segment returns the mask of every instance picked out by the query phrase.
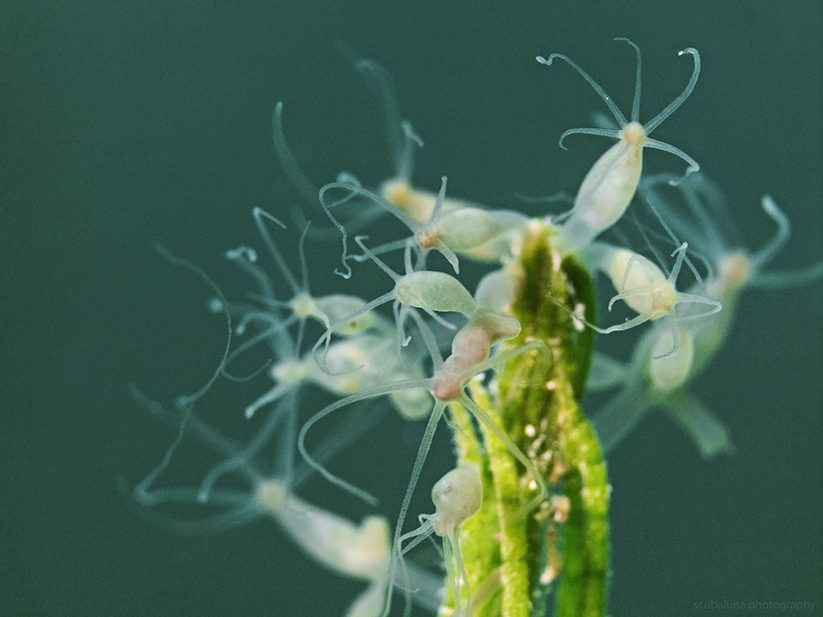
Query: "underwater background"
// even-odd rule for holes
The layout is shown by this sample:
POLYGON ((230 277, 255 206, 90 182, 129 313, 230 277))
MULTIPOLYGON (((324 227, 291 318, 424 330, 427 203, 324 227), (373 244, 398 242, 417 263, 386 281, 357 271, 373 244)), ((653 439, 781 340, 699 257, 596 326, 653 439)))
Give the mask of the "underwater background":
MULTIPOLYGON (((147 521, 117 486, 133 486, 158 463, 175 434, 130 400, 130 382, 162 401, 198 389, 214 370, 225 343, 225 323, 204 309, 210 293, 200 280, 161 259, 152 247, 156 241, 208 271, 230 297, 239 298, 250 286, 223 257, 225 250, 245 243, 260 247, 250 210, 258 205, 288 220, 299 200, 278 166, 270 135, 274 103, 283 100, 285 132, 297 158, 318 184, 346 169, 372 187, 391 173, 381 114, 373 98, 334 43, 339 40, 387 68, 395 80, 402 112, 426 143, 418 153, 415 180, 433 191, 447 174, 449 194, 500 207, 518 207, 514 194, 572 193, 609 141, 581 136, 556 147, 563 130, 589 124, 589 113, 606 111, 601 101, 569 67, 546 68, 533 57, 562 51, 588 70, 626 111, 633 93, 634 55, 612 37, 630 37, 644 53, 641 119, 651 118, 681 91, 692 67, 675 52, 692 45, 702 56, 703 70, 693 96, 653 135, 690 153, 724 192, 745 246, 759 248, 775 230, 760 208, 761 195, 770 193, 794 223, 793 237, 773 265, 790 270, 823 257, 822 7, 820 1, 445 2, 287 1, 0 2, 0 321, 0 615, 341 615, 359 587, 312 564, 267 520, 206 537, 178 537, 147 521)), ((612 495, 612 569, 609 611, 614 616, 692 614, 699 602, 822 602, 823 289, 813 286, 744 293, 730 340, 693 389, 730 427, 738 454, 704 462, 682 432, 663 415, 652 415, 608 457, 612 495)), ((391 417, 341 459, 336 469, 388 496, 380 511, 394 518, 421 430, 391 417), (379 448, 390 439, 403 447, 379 448)), ((221 389, 209 412, 225 431, 242 431, 242 408, 259 394, 259 384, 221 389)), ((337 240, 311 252, 312 285, 335 284, 337 240)), ((307 487, 306 497, 356 518, 363 507, 318 482, 307 487)), ((441 429, 428 474, 434 479, 451 461, 445 430, 441 429)), ((681 160, 651 151, 647 170, 679 170, 681 160)), ((206 463, 194 442, 177 453, 199 471, 206 463)), ((383 293, 389 282, 380 277, 369 293, 383 293)), ((296 232, 282 246, 294 252, 296 232)), ((325 225, 321 211, 305 214, 325 225)), ((431 508, 423 494, 418 510, 431 508)))

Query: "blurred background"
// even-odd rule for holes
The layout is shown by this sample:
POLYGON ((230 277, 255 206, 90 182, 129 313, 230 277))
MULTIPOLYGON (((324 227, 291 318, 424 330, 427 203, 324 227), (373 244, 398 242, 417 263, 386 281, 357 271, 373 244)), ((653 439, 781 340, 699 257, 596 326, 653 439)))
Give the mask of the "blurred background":
MULTIPOLYGON (((573 193, 607 140, 577 136, 558 149, 557 138, 567 128, 587 125, 604 104, 568 66, 541 67, 533 57, 563 51, 591 73, 627 113, 631 106, 634 54, 612 37, 630 37, 643 51, 644 75, 641 120, 648 120, 681 92, 692 66, 675 53, 687 46, 699 48, 704 67, 693 96, 653 136, 687 151, 723 189, 746 245, 755 248, 772 236, 773 226, 760 209, 761 194, 770 193, 794 223, 794 235, 774 266, 802 266, 823 257, 821 152, 821 5, 818 0, 663 3, 649 0, 608 2, 368 2, 364 1, 268 2, 29 2, 6 0, 0 4, 0 439, 0 612, 4 615, 342 615, 357 586, 322 570, 302 556, 268 520, 214 535, 180 538, 148 522, 118 489, 119 478, 132 487, 159 461, 175 434, 130 400, 128 383, 166 401, 200 387, 215 368, 225 342, 225 323, 204 309, 211 292, 196 278, 162 260, 151 246, 157 241, 208 271, 229 296, 238 298, 250 285, 223 258, 225 250, 246 243, 260 247, 250 210, 259 205, 287 219, 300 201, 278 166, 271 140, 271 110, 282 99, 285 130, 295 154, 318 185, 347 170, 371 186, 392 174, 379 107, 334 43, 340 40, 386 67, 395 80, 402 112, 426 143, 417 156, 416 182, 434 191, 447 174, 450 194, 498 207, 516 207, 515 194, 573 193), (320 605, 319 590, 335 601, 320 605)), ((697 602, 822 601, 821 496, 823 293, 820 285, 744 295, 732 336, 694 391, 730 425, 738 453, 705 463, 681 431, 664 416, 651 416, 608 459, 613 489, 610 615, 685 615, 697 602)), ((420 432, 390 417, 336 469, 386 497, 380 511, 394 518, 420 432), (386 451, 388 439, 405 445, 386 451)), ((261 385, 219 392, 210 414, 230 432, 261 385)), ((312 252, 312 283, 336 285, 337 241, 312 252)), ((305 495, 358 519, 366 513, 361 505, 316 482, 305 495)), ((446 431, 442 430, 429 468, 432 483, 450 464, 446 431)), ((663 153, 646 153, 648 170, 681 170, 682 162, 663 153)), ((196 442, 178 454, 201 470, 196 442)), ((390 282, 379 277, 369 292, 383 293, 390 282)), ((294 232, 282 247, 294 251, 294 232)), ((424 494, 418 509, 431 510, 424 494)))

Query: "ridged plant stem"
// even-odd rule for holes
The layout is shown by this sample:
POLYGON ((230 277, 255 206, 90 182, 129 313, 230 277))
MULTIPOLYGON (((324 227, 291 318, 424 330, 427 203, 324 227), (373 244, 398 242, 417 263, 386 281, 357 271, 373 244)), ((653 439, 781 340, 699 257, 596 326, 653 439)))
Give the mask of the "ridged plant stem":
POLYGON ((553 617, 603 617, 606 613, 609 536, 608 518, 609 486, 601 449, 593 429, 578 404, 584 390, 593 344, 592 331, 578 327, 570 313, 581 310, 588 321, 595 321, 594 296, 590 276, 573 258, 562 259, 551 249, 552 226, 534 222, 516 247, 516 259, 506 266, 519 283, 519 293, 509 312, 521 322, 521 335, 501 346, 501 352, 513 351, 532 341, 542 341, 544 345, 512 357, 487 384, 476 380, 470 386, 471 395, 533 463, 550 489, 543 505, 527 513, 524 508, 535 496, 536 482, 508 449, 458 404, 450 407, 458 459, 477 463, 483 471, 484 499, 481 511, 462 525, 460 543, 471 587, 474 617, 543 617, 554 604, 553 617))

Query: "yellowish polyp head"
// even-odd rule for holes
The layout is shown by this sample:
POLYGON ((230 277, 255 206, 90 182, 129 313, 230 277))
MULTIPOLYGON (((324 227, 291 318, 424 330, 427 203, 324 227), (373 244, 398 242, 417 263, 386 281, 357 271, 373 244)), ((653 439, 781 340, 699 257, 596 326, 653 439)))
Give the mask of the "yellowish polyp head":
POLYGON ((273 479, 261 481, 256 490, 255 501, 269 512, 277 512, 282 510, 286 496, 286 491, 284 485, 279 480, 273 479))
POLYGON ((404 179, 393 179, 385 182, 382 186, 380 192, 385 199, 420 223, 426 223, 430 218, 434 208, 436 196, 425 192, 417 191, 404 179))
POLYGON ((644 146, 646 142, 646 132, 642 125, 638 122, 634 121, 626 125, 620 133, 620 137, 627 146, 634 148, 640 148, 644 146))

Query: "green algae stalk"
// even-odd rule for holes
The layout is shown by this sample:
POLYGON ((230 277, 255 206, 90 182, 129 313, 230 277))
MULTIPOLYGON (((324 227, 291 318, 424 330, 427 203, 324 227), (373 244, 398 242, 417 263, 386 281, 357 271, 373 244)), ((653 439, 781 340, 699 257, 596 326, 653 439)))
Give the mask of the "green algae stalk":
POLYGON ((470 385, 472 397, 532 461, 549 486, 549 498, 537 509, 526 514, 522 507, 534 498, 536 483, 502 443, 475 422, 460 405, 451 405, 455 444, 459 462, 474 461, 483 469, 484 501, 480 513, 463 524, 459 538, 474 599, 473 616, 534 617, 545 615, 551 603, 554 617, 603 617, 606 613, 609 537, 608 517, 609 489, 606 468, 596 435, 579 406, 592 353, 593 333, 578 327, 570 313, 581 310, 589 322, 596 321, 594 297, 590 276, 573 258, 562 259, 551 247, 553 228, 548 223, 534 221, 515 249, 516 259, 506 267, 519 279, 519 292, 510 310, 523 326, 520 335, 504 344, 502 351, 513 350, 531 341, 543 341, 544 348, 514 356, 496 376, 485 384, 476 379, 470 385))

